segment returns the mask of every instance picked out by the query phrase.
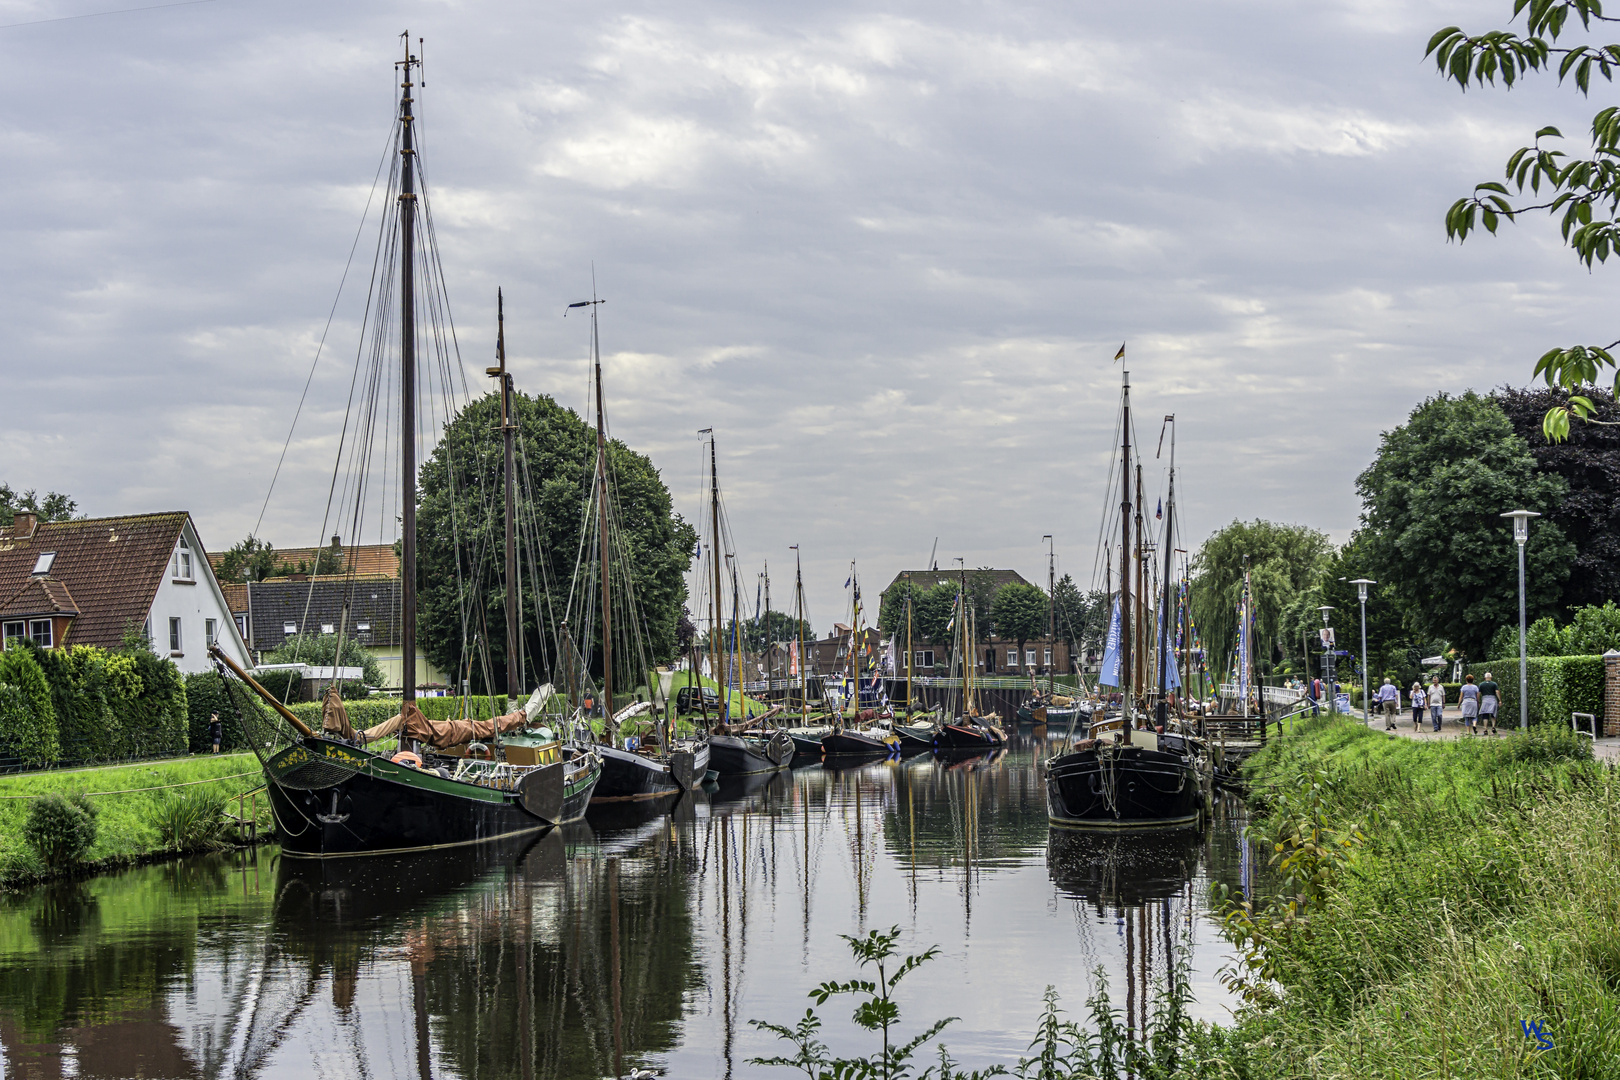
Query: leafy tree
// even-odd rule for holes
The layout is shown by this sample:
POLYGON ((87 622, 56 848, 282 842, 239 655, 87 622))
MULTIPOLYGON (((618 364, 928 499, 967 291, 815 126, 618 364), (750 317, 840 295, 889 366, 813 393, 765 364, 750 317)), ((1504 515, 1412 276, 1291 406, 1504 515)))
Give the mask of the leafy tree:
POLYGON ((278 572, 279 564, 272 544, 249 535, 224 552, 216 575, 221 582, 261 581, 272 576, 281 576, 278 572))
MULTIPOLYGON (((1415 407, 1406 424, 1384 434, 1375 460, 1357 479, 1372 577, 1393 588, 1408 626, 1419 634, 1450 640, 1472 659, 1482 657, 1497 626, 1517 616, 1517 556, 1510 528, 1500 513, 1521 507, 1546 513, 1558 505, 1568 488, 1562 479, 1538 472, 1534 457, 1496 403, 1471 391, 1455 399, 1443 393, 1415 407)), ((1556 609, 1575 551, 1558 524, 1542 521, 1532 526, 1526 552, 1528 604, 1533 617, 1556 609)))
POLYGON ((1316 585, 1333 549, 1326 535, 1307 526, 1281 524, 1257 519, 1251 522, 1235 521, 1208 537, 1193 560, 1191 591, 1192 616, 1200 629, 1211 669, 1219 678, 1237 644, 1238 612, 1247 557, 1251 588, 1251 605, 1258 624, 1254 644, 1258 671, 1273 669, 1287 647, 1287 639, 1293 628, 1285 622, 1285 613, 1295 608, 1299 595, 1316 585))
POLYGON ((15 514, 19 512, 32 512, 45 521, 66 521, 72 519, 77 506, 76 501, 58 492, 48 492, 43 502, 38 500, 36 490, 30 489, 19 494, 8 484, 0 483, 0 526, 8 526, 13 523, 15 514))
MULTIPOLYGON (((1374 579, 1368 534, 1363 531, 1353 535, 1349 543, 1326 559, 1317 583, 1300 592, 1284 617, 1283 641, 1279 642, 1288 671, 1306 679, 1321 674, 1319 630, 1323 627, 1320 608, 1324 605, 1332 606, 1331 625, 1336 628, 1337 647, 1351 654, 1335 663, 1335 678, 1346 686, 1360 686, 1358 671, 1361 658, 1361 615, 1358 589, 1352 582, 1359 578, 1374 579)), ((1367 667, 1374 683, 1386 675, 1408 672, 1408 655, 1414 645, 1414 634, 1407 628, 1400 599, 1393 585, 1381 582, 1370 587, 1367 605, 1367 667)))
MULTIPOLYGON (((1589 269, 1620 247, 1620 108, 1610 105, 1597 112, 1590 125, 1591 158, 1578 158, 1553 148, 1563 137, 1558 127, 1547 125, 1535 131, 1532 143, 1513 152, 1506 161, 1505 180, 1477 183, 1472 196, 1456 200, 1444 218, 1448 236, 1462 243, 1480 224, 1494 235, 1501 221, 1516 221, 1519 214, 1543 210, 1560 217, 1562 240, 1589 269)), ((1551 73, 1555 60, 1560 84, 1570 78, 1581 95, 1588 95, 1594 73, 1611 82, 1620 64, 1620 45, 1589 42, 1557 44, 1575 33, 1590 34, 1593 21, 1616 22, 1602 13, 1601 0, 1512 0, 1512 19, 1525 15, 1525 35, 1499 30, 1472 36, 1452 25, 1434 33, 1425 52, 1433 57, 1442 76, 1465 89, 1501 80, 1507 88, 1530 73, 1551 73)), ((1596 383, 1602 368, 1614 368, 1616 341, 1604 346, 1578 345, 1551 348, 1539 358, 1533 371, 1558 393, 1543 417, 1543 432, 1551 442, 1570 435, 1569 414, 1593 420, 1599 408, 1586 388, 1596 383)), ((1611 392, 1620 395, 1620 372, 1617 368, 1611 392)))
POLYGON ((919 636, 916 625, 917 613, 922 597, 929 589, 902 577, 881 594, 878 627, 885 635, 904 634, 906 625, 908 597, 910 601, 914 636, 919 636))
POLYGON ((925 591, 916 605, 914 619, 914 636, 935 645, 950 646, 956 640, 957 629, 951 625, 954 616, 958 590, 952 585, 937 585, 925 591))
MULTIPOLYGON (((462 671, 473 658, 473 670, 482 676, 484 648, 496 687, 505 686, 505 648, 502 457, 498 427, 499 397, 494 392, 472 402, 449 424, 420 473, 418 526, 419 634, 424 652, 444 671, 462 671)), ((518 427, 520 480, 517 501, 523 539, 521 635, 531 681, 559 680, 554 621, 563 618, 584 536, 595 535, 586 529, 585 508, 595 462, 595 429, 549 397, 513 394, 512 417, 518 427)), ((671 496, 648 458, 611 439, 608 460, 615 531, 614 588, 621 602, 633 595, 639 625, 615 602, 614 620, 616 675, 628 687, 639 678, 635 658, 639 651, 651 663, 671 662, 676 651, 677 629, 687 595, 685 576, 697 539, 695 530, 673 511, 671 496)), ((592 669, 601 675, 600 614, 591 614, 592 669)), ((586 549, 579 571, 594 576, 593 551, 586 549)))
POLYGON ((1577 551, 1560 599, 1562 607, 1572 610, 1620 596, 1620 408, 1606 391, 1589 392, 1594 408, 1591 423, 1577 424, 1563 441, 1549 441, 1542 429, 1542 416, 1561 401, 1561 393, 1550 389, 1515 389, 1504 387, 1491 394, 1519 435, 1527 443, 1541 473, 1562 477, 1568 489, 1545 520, 1560 527, 1577 551))
POLYGON ((1109 600, 1100 589, 1082 595, 1071 575, 1066 574, 1056 582, 1053 599, 1059 639, 1067 642, 1071 658, 1078 660, 1085 650, 1094 648, 1100 653, 1105 638, 1110 610, 1109 600))
MULTIPOLYGON (((1620 608, 1611 600, 1601 605, 1588 606, 1577 610, 1567 624, 1560 626, 1550 617, 1543 617, 1528 626, 1526 632, 1526 651, 1529 656, 1584 656, 1601 655, 1612 650, 1620 650, 1620 608)), ((1516 621, 1499 628, 1492 641, 1488 657, 1494 659, 1518 656, 1518 626, 1516 621)))
POLYGON ((1024 648, 1027 641, 1045 636, 1049 629, 1049 608, 1046 592, 1033 585, 1012 583, 1003 587, 996 593, 993 603, 993 619, 998 637, 1016 641, 1021 669, 1024 661, 1024 648))

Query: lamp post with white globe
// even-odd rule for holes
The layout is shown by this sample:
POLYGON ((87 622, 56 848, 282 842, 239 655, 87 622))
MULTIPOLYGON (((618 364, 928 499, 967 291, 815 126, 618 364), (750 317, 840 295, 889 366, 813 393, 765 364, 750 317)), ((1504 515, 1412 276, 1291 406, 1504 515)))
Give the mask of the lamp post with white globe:
POLYGON ((1361 624, 1361 661, 1363 669, 1363 701, 1364 721, 1371 723, 1369 692, 1369 673, 1367 657, 1366 620, 1366 607, 1369 587, 1378 583, 1369 579, 1355 579, 1350 583, 1357 586, 1360 604, 1361 624))
POLYGON ((1527 542, 1529 519, 1541 515, 1536 512, 1521 509, 1499 515, 1513 519, 1513 533, 1518 553, 1519 587, 1519 682, 1520 731, 1527 730, 1528 721, 1526 626, 1525 547, 1527 542))

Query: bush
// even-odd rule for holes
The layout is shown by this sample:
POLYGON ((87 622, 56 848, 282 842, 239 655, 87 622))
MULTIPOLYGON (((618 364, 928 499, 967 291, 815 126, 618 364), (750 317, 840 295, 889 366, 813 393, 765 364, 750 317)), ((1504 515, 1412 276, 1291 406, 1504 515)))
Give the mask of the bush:
POLYGON ((0 684, 7 684, 14 691, 0 702, 0 758, 16 758, 32 768, 56 762, 60 752, 58 725, 50 687, 44 672, 35 657, 37 650, 33 644, 22 639, 14 639, 0 657, 0 684))
POLYGON ((82 792, 67 797, 59 793, 52 793, 31 802, 23 831, 25 840, 51 871, 60 871, 76 864, 95 842, 97 831, 97 809, 82 792))
POLYGON ((213 850, 226 846, 225 834, 229 824, 225 818, 226 801, 223 795, 202 791, 173 796, 158 806, 153 823, 165 849, 174 852, 213 850))

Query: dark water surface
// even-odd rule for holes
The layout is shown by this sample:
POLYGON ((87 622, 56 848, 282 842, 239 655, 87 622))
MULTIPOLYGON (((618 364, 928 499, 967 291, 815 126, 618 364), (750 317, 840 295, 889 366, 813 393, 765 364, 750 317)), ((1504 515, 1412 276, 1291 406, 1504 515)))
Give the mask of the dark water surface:
MULTIPOLYGON (((1107 838, 1048 829, 1035 742, 1024 736, 999 758, 919 759, 835 768, 817 765, 687 798, 668 813, 622 808, 512 848, 320 864, 281 858, 275 849, 200 858, 0 898, 0 1035, 4 1077, 608 1077, 616 1057, 678 1077, 769 1076, 746 1060, 779 1048, 746 1022, 753 1017, 789 1022, 802 1015, 815 982, 855 976, 843 935, 900 925, 908 952, 939 944, 941 954, 910 978, 901 992, 903 1029, 956 1014, 944 1040, 963 1064, 1013 1063, 1026 1046, 1049 983, 1079 1013, 1101 964, 1116 1004, 1139 1019, 1145 983, 1164 977, 1174 940, 1190 941, 1196 1016, 1222 1020, 1228 1000, 1214 975, 1229 953, 1209 914, 1209 883, 1238 884, 1249 868, 1236 811, 1222 807, 1206 832, 1107 838)), ((834 1051, 869 1052, 873 1044, 847 1022, 849 1007, 836 999, 821 1010, 834 1051)))

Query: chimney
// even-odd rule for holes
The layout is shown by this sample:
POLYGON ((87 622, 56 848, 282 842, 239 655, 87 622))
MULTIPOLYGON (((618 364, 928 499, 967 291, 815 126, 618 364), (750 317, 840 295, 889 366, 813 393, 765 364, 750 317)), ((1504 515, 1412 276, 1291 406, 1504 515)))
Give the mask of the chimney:
POLYGON ((19 511, 14 514, 13 529, 13 538, 18 539, 29 539, 34 534, 38 520, 37 516, 34 512, 19 511))

